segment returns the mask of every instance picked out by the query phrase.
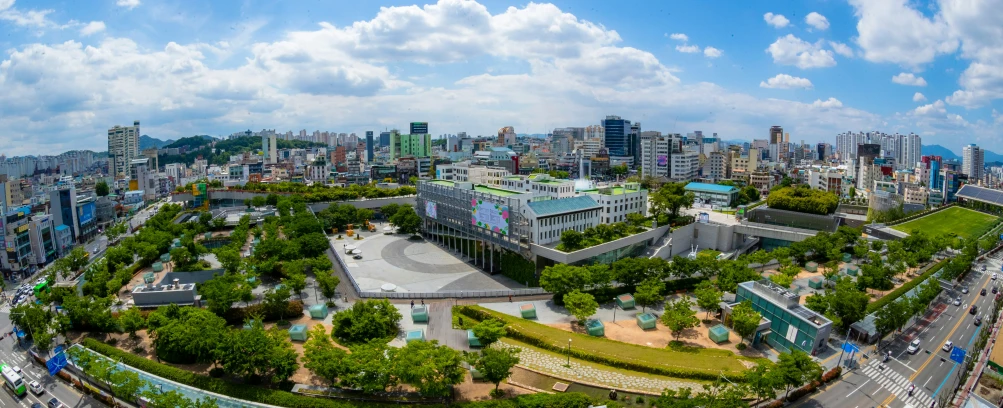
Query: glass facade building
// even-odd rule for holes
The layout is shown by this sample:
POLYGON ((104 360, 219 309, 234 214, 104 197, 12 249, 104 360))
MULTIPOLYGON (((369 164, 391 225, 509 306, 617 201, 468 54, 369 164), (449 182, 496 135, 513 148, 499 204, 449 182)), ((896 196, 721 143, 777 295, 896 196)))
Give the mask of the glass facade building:
POLYGON ((626 156, 631 155, 631 141, 629 136, 631 131, 631 121, 622 119, 618 116, 607 116, 601 123, 605 130, 605 146, 608 150, 609 156, 626 156))
POLYGON ((832 328, 832 322, 819 314, 798 304, 801 297, 765 279, 760 281, 743 282, 738 285, 736 293, 736 302, 749 301, 754 309, 770 322, 770 330, 759 339, 784 353, 796 348, 812 355, 824 350, 832 328))

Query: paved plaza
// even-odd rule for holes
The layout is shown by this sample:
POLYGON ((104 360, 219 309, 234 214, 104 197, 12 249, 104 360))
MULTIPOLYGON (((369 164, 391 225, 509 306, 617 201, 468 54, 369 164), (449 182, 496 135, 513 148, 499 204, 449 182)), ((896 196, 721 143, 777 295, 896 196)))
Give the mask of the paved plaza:
POLYGON ((366 237, 362 240, 330 238, 338 256, 345 261, 349 272, 362 291, 380 291, 382 286, 389 283, 396 286, 396 292, 424 292, 422 293, 479 290, 504 290, 525 287, 500 275, 490 275, 465 262, 455 254, 422 239, 409 240, 405 235, 393 235, 375 234, 366 237), (344 250, 348 244, 361 251, 362 259, 355 259, 344 250))

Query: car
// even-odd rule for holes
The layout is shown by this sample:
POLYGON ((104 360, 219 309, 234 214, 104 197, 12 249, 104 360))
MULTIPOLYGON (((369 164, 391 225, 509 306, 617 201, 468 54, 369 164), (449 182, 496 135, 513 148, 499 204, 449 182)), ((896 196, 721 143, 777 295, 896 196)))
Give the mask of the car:
POLYGON ((22 371, 20 367, 18 366, 13 366, 13 371, 18 374, 22 374, 22 371))
POLYGON ((31 408, 43 408, 43 404, 42 406, 41 404, 36 402, 31 405, 31 408))
POLYGON ((44 389, 41 384, 36 381, 31 381, 29 384, 29 389, 36 395, 40 395, 44 393, 44 389))
POLYGON ((949 340, 948 341, 947 340, 942 348, 942 350, 947 351, 951 351, 953 348, 953 342, 949 340))
POLYGON ((954 304, 956 306, 960 306, 962 303, 962 301, 960 297, 959 297, 955 299, 954 304))
POLYGON ((50 408, 59 408, 65 406, 56 398, 50 398, 52 399, 48 400, 47 405, 50 408))
POLYGON ((986 289, 984 288, 982 288, 981 292, 980 290, 980 295, 985 296, 986 294, 986 289))
POLYGON ((969 313, 973 315, 977 314, 978 310, 977 306, 975 305, 974 305, 970 308, 969 313))
POLYGON ((920 348, 920 340, 918 339, 914 339, 910 344, 907 349, 908 354, 916 354, 920 348))
POLYGON ((353 256, 353 260, 354 259, 358 260, 363 258, 361 254, 357 254, 353 256))
POLYGON ((994 273, 991 276, 992 281, 997 279, 997 275, 998 274, 994 273))
POLYGON ((979 326, 981 324, 982 320, 980 316, 976 316, 974 320, 974 324, 975 326, 979 326))
POLYGON ((967 287, 963 287, 961 291, 963 294, 967 294, 969 293, 969 289, 967 287))

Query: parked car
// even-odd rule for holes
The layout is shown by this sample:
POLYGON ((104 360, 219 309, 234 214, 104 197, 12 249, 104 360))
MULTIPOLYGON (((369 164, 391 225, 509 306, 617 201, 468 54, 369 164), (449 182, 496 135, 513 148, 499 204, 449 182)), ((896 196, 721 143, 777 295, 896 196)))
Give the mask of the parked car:
POLYGON ((955 299, 954 304, 956 306, 960 306, 962 303, 962 301, 960 297, 959 297, 955 299))
POLYGON ((951 351, 953 348, 953 342, 949 340, 948 341, 947 340, 942 348, 942 350, 947 351, 951 351))
POLYGON ((914 339, 910 344, 907 349, 908 354, 916 354, 918 351, 920 347, 920 340, 918 339, 914 339))

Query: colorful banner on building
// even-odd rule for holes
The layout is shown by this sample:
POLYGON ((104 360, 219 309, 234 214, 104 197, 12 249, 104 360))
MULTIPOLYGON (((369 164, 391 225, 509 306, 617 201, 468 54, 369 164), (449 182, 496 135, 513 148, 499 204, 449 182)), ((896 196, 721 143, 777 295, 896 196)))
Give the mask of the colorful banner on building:
POLYGON ((506 205, 501 205, 491 202, 482 200, 472 199, 472 224, 504 235, 508 235, 509 225, 509 207, 506 205))
POLYGON ((437 204, 434 202, 430 201, 426 201, 425 204, 425 212, 426 216, 433 219, 437 219, 437 204))
POLYGON ((667 166, 668 162, 668 156, 664 155, 658 155, 657 158, 657 164, 659 167, 663 167, 667 166))
POLYGON ((87 224, 93 220, 95 211, 95 203, 91 202, 92 203, 87 203, 80 207, 80 211, 78 217, 79 225, 83 225, 87 224))

